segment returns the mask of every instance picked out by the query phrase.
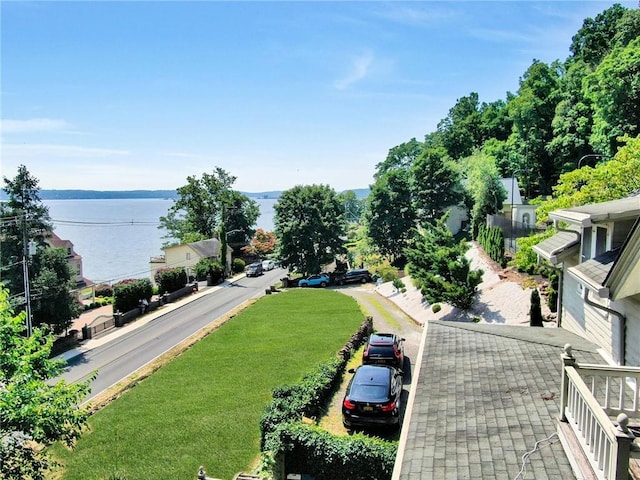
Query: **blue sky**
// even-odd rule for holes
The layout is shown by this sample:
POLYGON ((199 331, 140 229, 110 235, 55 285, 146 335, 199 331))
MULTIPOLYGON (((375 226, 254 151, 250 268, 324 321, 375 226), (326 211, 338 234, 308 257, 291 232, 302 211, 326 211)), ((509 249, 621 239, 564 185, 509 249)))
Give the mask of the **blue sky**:
MULTIPOLYGON (((343 1, 245 2, 85 1, 55 2, 3 1, 1 5, 1 130, 2 176, 12 178, 21 163, 39 180, 41 189, 88 189, 99 190, 174 189, 185 184, 187 176, 199 176, 219 166, 237 177, 234 188, 246 192, 285 190, 299 184, 328 184, 338 191, 370 186, 376 164, 384 160, 391 147, 434 131, 457 99, 475 90, 486 103, 505 98, 508 91, 516 92, 520 77, 535 58, 547 62, 567 59, 571 39, 587 17, 594 17, 615 2, 583 1, 471 1, 353 2, 343 1)), ((636 1, 617 2, 636 9, 636 1)))

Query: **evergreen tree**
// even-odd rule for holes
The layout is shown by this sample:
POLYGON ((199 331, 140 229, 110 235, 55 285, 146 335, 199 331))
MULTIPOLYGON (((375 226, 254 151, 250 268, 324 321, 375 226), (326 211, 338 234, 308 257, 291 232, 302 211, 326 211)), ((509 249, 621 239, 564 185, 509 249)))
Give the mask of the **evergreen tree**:
POLYGON ((464 196, 459 173, 454 163, 447 158, 444 148, 430 148, 421 154, 414 163, 412 170, 413 183, 412 188, 412 199, 416 215, 421 225, 434 224, 450 207, 458 205, 463 201, 464 196))
POLYGON ((541 305, 539 293, 537 288, 532 291, 531 296, 531 301, 529 313, 530 321, 530 326, 539 327, 543 327, 543 321, 541 309, 541 305))
POLYGON ((468 243, 464 241, 457 242, 446 225, 446 214, 432 225, 428 225, 417 234, 414 245, 404 251, 408 260, 408 271, 423 295, 431 304, 443 302, 465 310, 469 309, 473 304, 476 298, 477 286, 482 282, 483 270, 471 270, 469 260, 464 256, 469 247, 468 243))

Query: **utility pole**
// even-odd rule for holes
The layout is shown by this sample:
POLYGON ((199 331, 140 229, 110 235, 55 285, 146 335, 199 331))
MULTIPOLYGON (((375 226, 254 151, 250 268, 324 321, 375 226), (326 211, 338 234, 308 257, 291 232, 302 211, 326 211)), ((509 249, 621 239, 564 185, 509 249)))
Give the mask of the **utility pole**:
POLYGON ((35 252, 35 244, 31 241, 27 242, 27 215, 24 211, 23 228, 23 259, 22 261, 23 265, 24 289, 26 304, 26 316, 27 336, 30 337, 32 333, 31 299, 30 294, 30 286, 29 277, 28 260, 35 252))

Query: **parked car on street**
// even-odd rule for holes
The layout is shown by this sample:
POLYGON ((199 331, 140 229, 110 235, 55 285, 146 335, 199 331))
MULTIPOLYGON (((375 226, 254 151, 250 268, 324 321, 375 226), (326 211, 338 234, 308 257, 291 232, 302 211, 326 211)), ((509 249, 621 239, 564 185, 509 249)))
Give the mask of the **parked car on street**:
POLYGON ((342 409, 343 423, 345 427, 350 428, 356 426, 366 427, 387 426, 398 426, 403 380, 403 372, 393 367, 384 365, 361 365, 354 372, 352 368, 349 372, 354 374, 348 386, 343 400, 342 409))
POLYGON ((369 338, 363 354, 362 360, 363 364, 380 364, 392 366, 402 370, 404 365, 404 339, 392 333, 374 333, 369 338))
POLYGON ((269 271, 274 269, 275 267, 275 262, 272 260, 264 260, 262 263, 263 270, 265 271, 269 271))
POLYGON ((370 272, 366 269, 356 269, 354 270, 350 270, 340 275, 336 276, 335 281, 338 285, 343 285, 351 283, 364 283, 371 282, 372 278, 370 272))
POLYGON ((246 269, 246 276, 249 277, 255 277, 259 276, 263 274, 263 268, 262 263, 258 262, 249 265, 246 269))
POLYGON ((316 274, 300 280, 298 282, 298 287, 312 287, 317 286, 325 288, 330 282, 329 276, 325 274, 316 274))

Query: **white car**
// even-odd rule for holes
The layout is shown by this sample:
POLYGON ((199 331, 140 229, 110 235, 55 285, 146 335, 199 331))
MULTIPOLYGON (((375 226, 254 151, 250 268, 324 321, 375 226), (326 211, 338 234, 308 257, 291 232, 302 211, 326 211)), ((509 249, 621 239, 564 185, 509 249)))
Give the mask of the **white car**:
POLYGON ((272 260, 264 260, 262 263, 263 270, 265 271, 269 271, 275 268, 275 262, 272 260))

